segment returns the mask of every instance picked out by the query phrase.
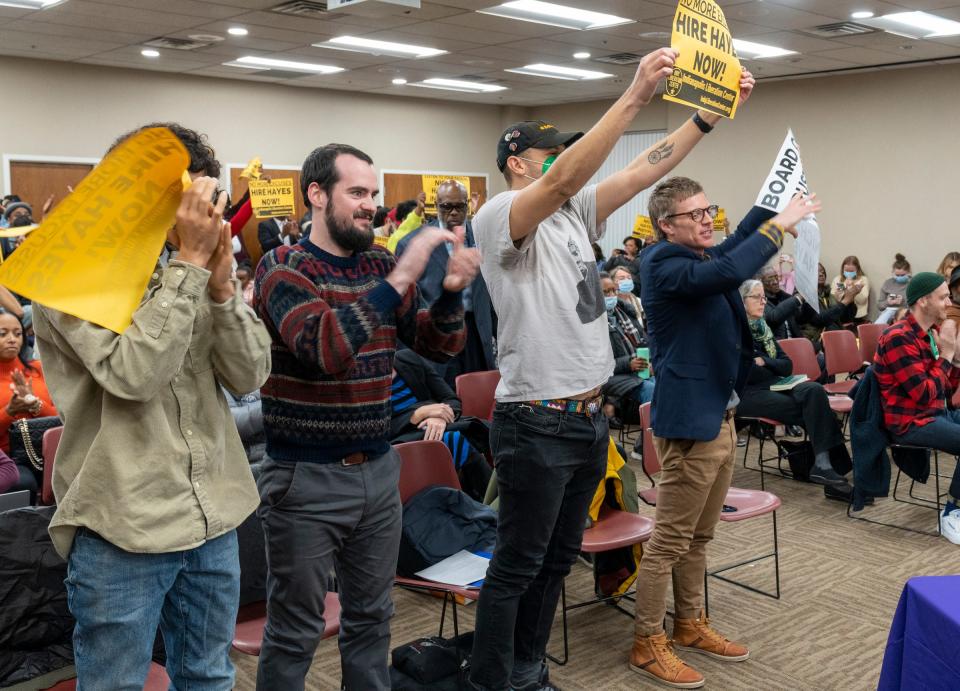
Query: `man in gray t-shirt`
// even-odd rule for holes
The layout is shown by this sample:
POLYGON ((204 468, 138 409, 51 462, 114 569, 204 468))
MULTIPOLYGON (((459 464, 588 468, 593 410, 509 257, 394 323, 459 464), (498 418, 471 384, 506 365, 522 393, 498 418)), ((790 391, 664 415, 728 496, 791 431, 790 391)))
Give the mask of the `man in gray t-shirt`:
POLYGON ((489 200, 473 219, 474 234, 483 258, 481 270, 498 316, 497 344, 501 376, 491 434, 500 502, 497 544, 479 600, 469 683, 475 690, 550 690, 544 653, 562 584, 579 551, 589 504, 604 473, 609 435, 607 420, 601 411, 600 388, 614 371, 602 294, 590 244, 602 236, 606 217, 671 171, 709 130, 718 117, 700 113, 616 173, 594 186, 585 187, 642 107, 651 99, 659 81, 671 74, 677 52, 666 47, 645 56, 625 93, 586 134, 562 132, 541 120, 522 122, 507 128, 498 140, 497 161, 510 189, 489 200))

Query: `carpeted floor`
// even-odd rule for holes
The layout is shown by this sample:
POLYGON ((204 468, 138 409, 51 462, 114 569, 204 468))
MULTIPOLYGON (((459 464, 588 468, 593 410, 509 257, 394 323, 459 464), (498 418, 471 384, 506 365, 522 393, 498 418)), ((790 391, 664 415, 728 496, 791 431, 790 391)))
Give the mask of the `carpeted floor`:
MULTIPOLYGON (((847 518, 845 504, 824 499, 821 487, 767 476, 766 489, 783 499, 778 519, 781 560, 782 598, 778 601, 711 578, 709 584, 710 616, 719 631, 751 647, 750 661, 724 664, 697 654, 686 658, 707 677, 707 689, 864 690, 876 688, 887 632, 904 582, 912 576, 960 573, 960 548, 939 537, 920 535, 847 518)), ((632 640, 632 620, 610 607, 602 605, 575 610, 570 616, 570 662, 564 667, 551 666, 551 678, 565 691, 661 689, 630 671, 626 663, 632 640)), ((764 517, 721 525, 709 553, 711 569, 771 550, 772 541, 771 519, 764 517)), ((394 591, 397 613, 392 626, 393 645, 436 633, 440 611, 440 600, 398 589, 394 591)), ((882 499, 863 514, 927 530, 935 530, 934 511, 882 499)), ((339 689, 339 659, 335 639, 322 642, 306 682, 311 691, 339 689)), ((765 589, 773 588, 773 561, 767 560, 737 570, 730 575, 765 589)), ((566 585, 570 602, 592 595, 592 576, 588 565, 577 564, 566 585)), ((236 654, 237 689, 254 689, 257 659, 236 654)), ((759 490, 760 474, 742 469, 740 448, 734 486, 759 490)), ((475 606, 460 607, 462 631, 472 629, 475 606)), ((561 652, 559 616, 550 647, 554 654, 561 652)), ((919 496, 933 497, 932 482, 916 489, 919 496)), ((954 462, 949 458, 940 474, 950 477, 954 462)), ((633 462, 641 486, 646 486, 637 463, 633 462)), ((752 458, 757 444, 751 444, 752 458)))

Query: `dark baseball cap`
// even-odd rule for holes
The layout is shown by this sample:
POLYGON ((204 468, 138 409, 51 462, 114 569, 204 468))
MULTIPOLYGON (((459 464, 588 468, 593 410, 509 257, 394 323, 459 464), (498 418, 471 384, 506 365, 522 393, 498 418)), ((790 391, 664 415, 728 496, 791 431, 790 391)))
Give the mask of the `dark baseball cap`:
POLYGON ((542 121, 523 121, 507 127, 502 134, 498 142, 497 155, 497 161, 498 169, 503 172, 508 157, 518 155, 529 148, 536 148, 547 149, 563 145, 569 147, 583 136, 583 132, 559 132, 555 126, 542 121))

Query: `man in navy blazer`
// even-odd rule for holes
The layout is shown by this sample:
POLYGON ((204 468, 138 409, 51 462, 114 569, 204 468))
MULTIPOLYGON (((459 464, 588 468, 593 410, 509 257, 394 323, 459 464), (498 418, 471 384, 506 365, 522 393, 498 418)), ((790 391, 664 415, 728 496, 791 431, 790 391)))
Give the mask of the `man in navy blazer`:
POLYGON ((688 178, 674 177, 655 187, 649 202, 649 212, 659 242, 643 251, 640 257, 642 296, 656 385, 652 403, 653 439, 661 465, 654 533, 644 550, 639 573, 636 603, 636 637, 630 664, 671 685, 690 688, 703 678, 671 653, 674 648, 702 653, 724 661, 746 660, 748 648, 730 641, 710 627, 703 612, 703 581, 706 562, 706 545, 713 535, 733 473, 736 434, 733 417, 752 362, 752 337, 738 287, 780 251, 785 231, 797 236, 793 226, 807 214, 819 208, 813 198, 796 197, 780 215, 754 206, 731 237, 714 247, 713 220, 718 208, 710 204, 700 184, 688 178), (662 626, 667 588, 674 581, 675 615, 672 643, 666 640, 662 626))
MULTIPOLYGON (((439 372, 449 384, 454 387, 456 375, 470 372, 496 369, 494 351, 495 317, 486 284, 479 272, 472 283, 463 293, 467 339, 464 349, 447 363, 437 366, 439 372)), ((458 226, 465 226, 467 247, 476 247, 470 222, 466 218, 468 207, 468 196, 466 188, 456 180, 447 180, 440 184, 437 191, 438 222, 443 228, 452 229, 458 226)), ((449 259, 449 248, 442 244, 434 250, 422 275, 417 284, 426 302, 431 305, 440 295, 449 259)), ((411 241, 421 230, 417 229, 406 236, 397 245, 397 257, 401 256, 411 241)))

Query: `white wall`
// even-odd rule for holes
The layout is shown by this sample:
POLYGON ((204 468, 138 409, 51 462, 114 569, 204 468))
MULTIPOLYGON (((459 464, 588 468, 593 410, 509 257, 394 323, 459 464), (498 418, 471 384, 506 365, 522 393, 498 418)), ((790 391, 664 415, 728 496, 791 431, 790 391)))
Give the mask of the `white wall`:
POLYGON ((6 93, 18 93, 26 97, 17 104, 0 108, 0 153, 84 157, 100 157, 117 136, 147 122, 173 120, 208 134, 221 162, 244 162, 259 154, 264 163, 299 166, 312 148, 331 142, 351 143, 371 155, 378 169, 486 172, 494 192, 504 188, 495 164, 495 149, 505 107, 356 93, 43 61, 5 58, 0 61, 0 80, 6 93))

